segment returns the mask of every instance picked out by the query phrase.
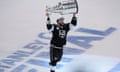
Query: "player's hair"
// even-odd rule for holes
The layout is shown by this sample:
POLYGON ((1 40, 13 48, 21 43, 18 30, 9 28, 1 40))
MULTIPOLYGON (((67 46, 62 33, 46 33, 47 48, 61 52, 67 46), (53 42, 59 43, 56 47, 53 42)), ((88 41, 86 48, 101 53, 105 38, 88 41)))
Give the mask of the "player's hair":
POLYGON ((64 19, 65 18, 61 17, 57 19, 56 21, 58 24, 59 20, 64 19))

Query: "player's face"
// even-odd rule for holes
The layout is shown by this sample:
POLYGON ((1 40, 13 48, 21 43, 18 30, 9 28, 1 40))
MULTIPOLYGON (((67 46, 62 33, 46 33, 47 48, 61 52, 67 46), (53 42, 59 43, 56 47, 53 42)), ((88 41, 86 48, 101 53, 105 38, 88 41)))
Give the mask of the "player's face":
POLYGON ((60 19, 58 22, 59 23, 57 24, 64 25, 64 19, 60 19))

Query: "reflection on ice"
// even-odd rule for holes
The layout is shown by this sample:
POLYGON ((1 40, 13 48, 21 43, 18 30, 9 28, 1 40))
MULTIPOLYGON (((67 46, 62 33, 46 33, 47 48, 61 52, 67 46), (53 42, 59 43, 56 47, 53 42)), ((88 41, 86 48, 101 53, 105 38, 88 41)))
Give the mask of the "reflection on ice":
POLYGON ((88 55, 82 54, 84 55, 78 56, 76 56, 74 61, 68 64, 64 64, 66 65, 61 69, 60 69, 56 72, 109 72, 114 66, 120 62, 119 59, 115 58, 106 57, 102 56, 88 55))

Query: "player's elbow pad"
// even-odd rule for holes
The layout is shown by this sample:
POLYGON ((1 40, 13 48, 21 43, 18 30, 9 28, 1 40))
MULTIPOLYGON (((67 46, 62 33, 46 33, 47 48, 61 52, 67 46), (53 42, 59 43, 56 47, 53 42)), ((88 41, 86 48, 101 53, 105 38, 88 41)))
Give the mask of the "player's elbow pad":
POLYGON ((75 26, 77 25, 77 20, 72 20, 71 23, 72 24, 75 26))
POLYGON ((73 17, 71 23, 71 25, 72 23, 75 27, 77 23, 77 18, 75 17, 73 17))

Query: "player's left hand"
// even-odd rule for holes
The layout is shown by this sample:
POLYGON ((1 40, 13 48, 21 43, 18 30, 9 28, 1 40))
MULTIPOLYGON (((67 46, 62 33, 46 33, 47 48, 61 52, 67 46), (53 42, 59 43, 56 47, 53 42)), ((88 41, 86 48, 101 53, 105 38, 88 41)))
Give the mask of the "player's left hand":
POLYGON ((74 18, 76 15, 76 13, 74 13, 73 16, 74 18))

